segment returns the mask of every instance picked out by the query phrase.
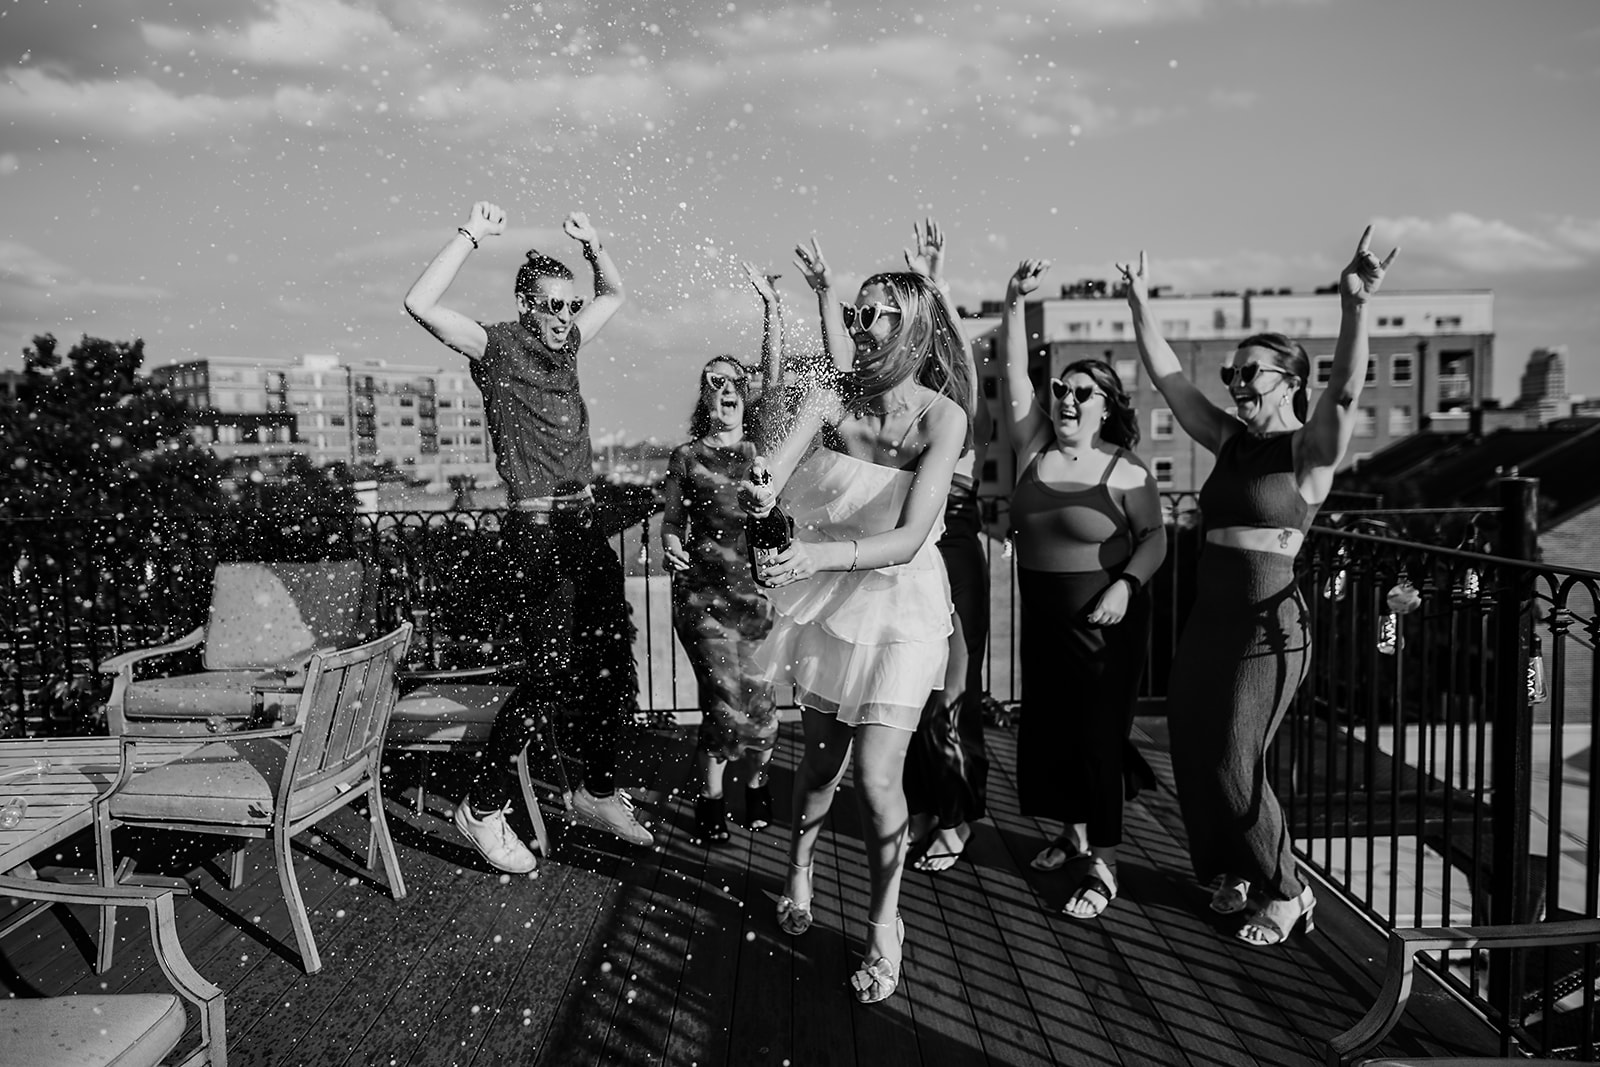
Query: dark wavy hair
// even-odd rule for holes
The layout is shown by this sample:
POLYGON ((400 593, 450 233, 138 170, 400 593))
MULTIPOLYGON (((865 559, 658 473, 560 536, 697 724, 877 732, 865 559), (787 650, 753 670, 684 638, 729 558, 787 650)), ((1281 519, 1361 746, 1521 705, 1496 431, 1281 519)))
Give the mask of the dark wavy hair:
POLYGON ((731 355, 718 355, 703 365, 698 376, 698 398, 690 418, 689 431, 692 440, 698 441, 713 430, 712 407, 713 395, 705 380, 706 371, 720 363, 738 368, 744 376, 744 386, 740 391, 746 404, 744 415, 746 424, 751 420, 751 409, 750 384, 752 369, 731 355))
POLYGON ((1251 335, 1240 342, 1235 351, 1253 347, 1265 349, 1273 353, 1273 364, 1298 380, 1298 386, 1293 395, 1293 408, 1295 416, 1303 423, 1307 417, 1309 409, 1308 385, 1311 371, 1311 363, 1305 349, 1297 342, 1283 333, 1270 332, 1251 335))
POLYGON ((520 267, 516 276, 514 294, 519 296, 533 293, 539 278, 550 277, 572 281, 575 275, 564 263, 531 248, 526 254, 526 262, 520 267))
POLYGON ((1091 358, 1071 362, 1058 374, 1061 380, 1074 373, 1080 373, 1090 377, 1105 395, 1107 415, 1101 430, 1101 437, 1110 444, 1132 450, 1140 439, 1139 420, 1131 399, 1114 368, 1104 360, 1091 358))
POLYGON ((911 378, 957 402, 970 419, 975 410, 975 400, 964 362, 972 357, 965 350, 960 330, 951 320, 943 302, 927 278, 912 272, 884 272, 868 277, 861 286, 883 285, 901 312, 883 346, 869 356, 865 366, 856 366, 847 399, 858 409, 887 394, 892 388, 911 378))

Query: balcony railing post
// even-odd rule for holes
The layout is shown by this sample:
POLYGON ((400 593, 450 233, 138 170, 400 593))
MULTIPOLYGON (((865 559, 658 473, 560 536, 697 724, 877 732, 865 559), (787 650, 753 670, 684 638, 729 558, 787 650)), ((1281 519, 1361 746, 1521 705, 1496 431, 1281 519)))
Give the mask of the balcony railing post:
MULTIPOLYGON (((1534 590, 1533 573, 1525 567, 1506 566, 1497 585, 1494 702, 1491 713, 1492 737, 1491 821, 1493 838, 1489 921, 1498 925, 1527 921, 1530 874, 1530 816, 1532 769, 1532 720, 1525 670, 1529 652, 1529 614, 1534 590)), ((1514 468, 1498 479, 1500 514, 1497 555, 1510 560, 1532 560, 1536 557, 1537 479, 1518 477, 1514 468)), ((1506 1026, 1502 1028, 1502 1044, 1507 1043, 1521 989, 1515 971, 1518 953, 1493 953, 1490 969, 1489 1004, 1507 1009, 1506 1026)))

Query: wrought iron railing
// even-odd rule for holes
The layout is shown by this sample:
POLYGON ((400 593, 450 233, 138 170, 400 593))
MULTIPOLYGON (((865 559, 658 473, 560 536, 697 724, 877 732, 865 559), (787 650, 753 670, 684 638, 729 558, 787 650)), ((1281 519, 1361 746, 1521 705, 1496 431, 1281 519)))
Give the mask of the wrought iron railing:
MULTIPOLYGON (((1600 916, 1600 737, 1598 573, 1533 563, 1529 483, 1510 479, 1502 508, 1469 518, 1473 544, 1494 543, 1494 554, 1401 539, 1397 527, 1314 528, 1299 563, 1314 636, 1312 669, 1268 763, 1301 859, 1382 928, 1600 916)), ((420 622, 412 653, 419 665, 474 666, 520 659, 517 633, 508 623, 497 510, 318 516, 280 525, 268 517, 173 518, 154 531, 126 531, 103 519, 70 533, 28 522, 0 523, 0 709, 10 709, 9 732, 56 733, 90 730, 100 692, 94 666, 112 654, 175 638, 205 621, 212 569, 219 560, 360 558, 377 580, 379 620, 420 622)), ((1487 968, 1471 956, 1432 961, 1440 977, 1528 1047, 1595 1053, 1597 962, 1593 948, 1499 960, 1487 968)), ((659 515, 642 522, 615 521, 612 542, 623 562, 637 625, 642 708, 653 716, 693 710, 693 675, 672 635, 668 589, 656 549, 659 515)), ((1143 698, 1158 703, 1203 560, 1196 497, 1168 495, 1169 558, 1150 586, 1155 599, 1143 698)), ((1000 539, 990 538, 991 626, 984 676, 993 697, 1014 704, 1018 695, 1016 573, 1000 539)), ((991 531, 1005 529, 1004 500, 983 502, 991 531)))

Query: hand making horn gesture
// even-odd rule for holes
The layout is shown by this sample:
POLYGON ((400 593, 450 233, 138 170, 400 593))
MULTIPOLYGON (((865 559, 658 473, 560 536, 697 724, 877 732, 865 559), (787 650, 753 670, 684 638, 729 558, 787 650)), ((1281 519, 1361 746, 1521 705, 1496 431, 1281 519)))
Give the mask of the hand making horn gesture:
POLYGON ((1361 236, 1355 255, 1342 273, 1340 281, 1341 299, 1345 302, 1357 306, 1365 304, 1380 288, 1387 270, 1399 252, 1399 246, 1394 247, 1387 256, 1380 261, 1370 250, 1372 226, 1368 225, 1361 236))
POLYGON ((1122 275, 1126 288, 1126 295, 1130 305, 1142 302, 1148 298, 1149 284, 1149 270, 1147 253, 1141 248, 1138 258, 1136 268, 1126 264, 1116 264, 1117 269, 1122 275))

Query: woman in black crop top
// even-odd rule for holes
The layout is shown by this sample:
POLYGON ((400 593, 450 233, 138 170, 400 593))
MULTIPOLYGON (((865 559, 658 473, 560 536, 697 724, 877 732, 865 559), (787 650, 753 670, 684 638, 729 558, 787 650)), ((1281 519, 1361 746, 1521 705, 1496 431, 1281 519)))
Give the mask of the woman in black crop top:
POLYGON ((1152 475, 1130 450, 1138 438, 1137 417, 1114 369, 1099 359, 1071 363, 1036 396, 1028 378, 1022 300, 1037 287, 1047 263, 1025 260, 1010 279, 1003 329, 1011 435, 1020 472, 1011 500, 1011 523, 1017 549, 1021 620, 1022 714, 1018 742, 1018 795, 1023 814, 1062 822, 1062 835, 1033 860, 1035 869, 1056 870, 1078 856, 1087 860, 1062 913, 1075 919, 1096 919, 1117 895, 1117 850, 1121 843, 1124 780, 1134 708, 1148 648, 1149 596, 1144 587, 1165 557, 1166 541, 1159 496, 1152 475))
POLYGON ((1369 355, 1366 318, 1368 301, 1378 290, 1395 251, 1381 261, 1369 250, 1372 228, 1368 227, 1340 281, 1341 325, 1328 387, 1311 411, 1308 402, 1309 361, 1301 345, 1279 333, 1245 337, 1221 374, 1237 413, 1226 412, 1183 376, 1180 361, 1157 331, 1144 252, 1136 268, 1122 267, 1140 353, 1148 372, 1184 430, 1217 458, 1200 498, 1206 533, 1196 597, 1170 669, 1167 704, 1173 770, 1196 876, 1212 889, 1211 908, 1224 915, 1252 910, 1237 936, 1250 945, 1281 944, 1301 921, 1310 932, 1315 898, 1298 874, 1281 810, 1265 774, 1265 756, 1307 670, 1310 651, 1308 612, 1295 580, 1294 560, 1349 443, 1369 355))

